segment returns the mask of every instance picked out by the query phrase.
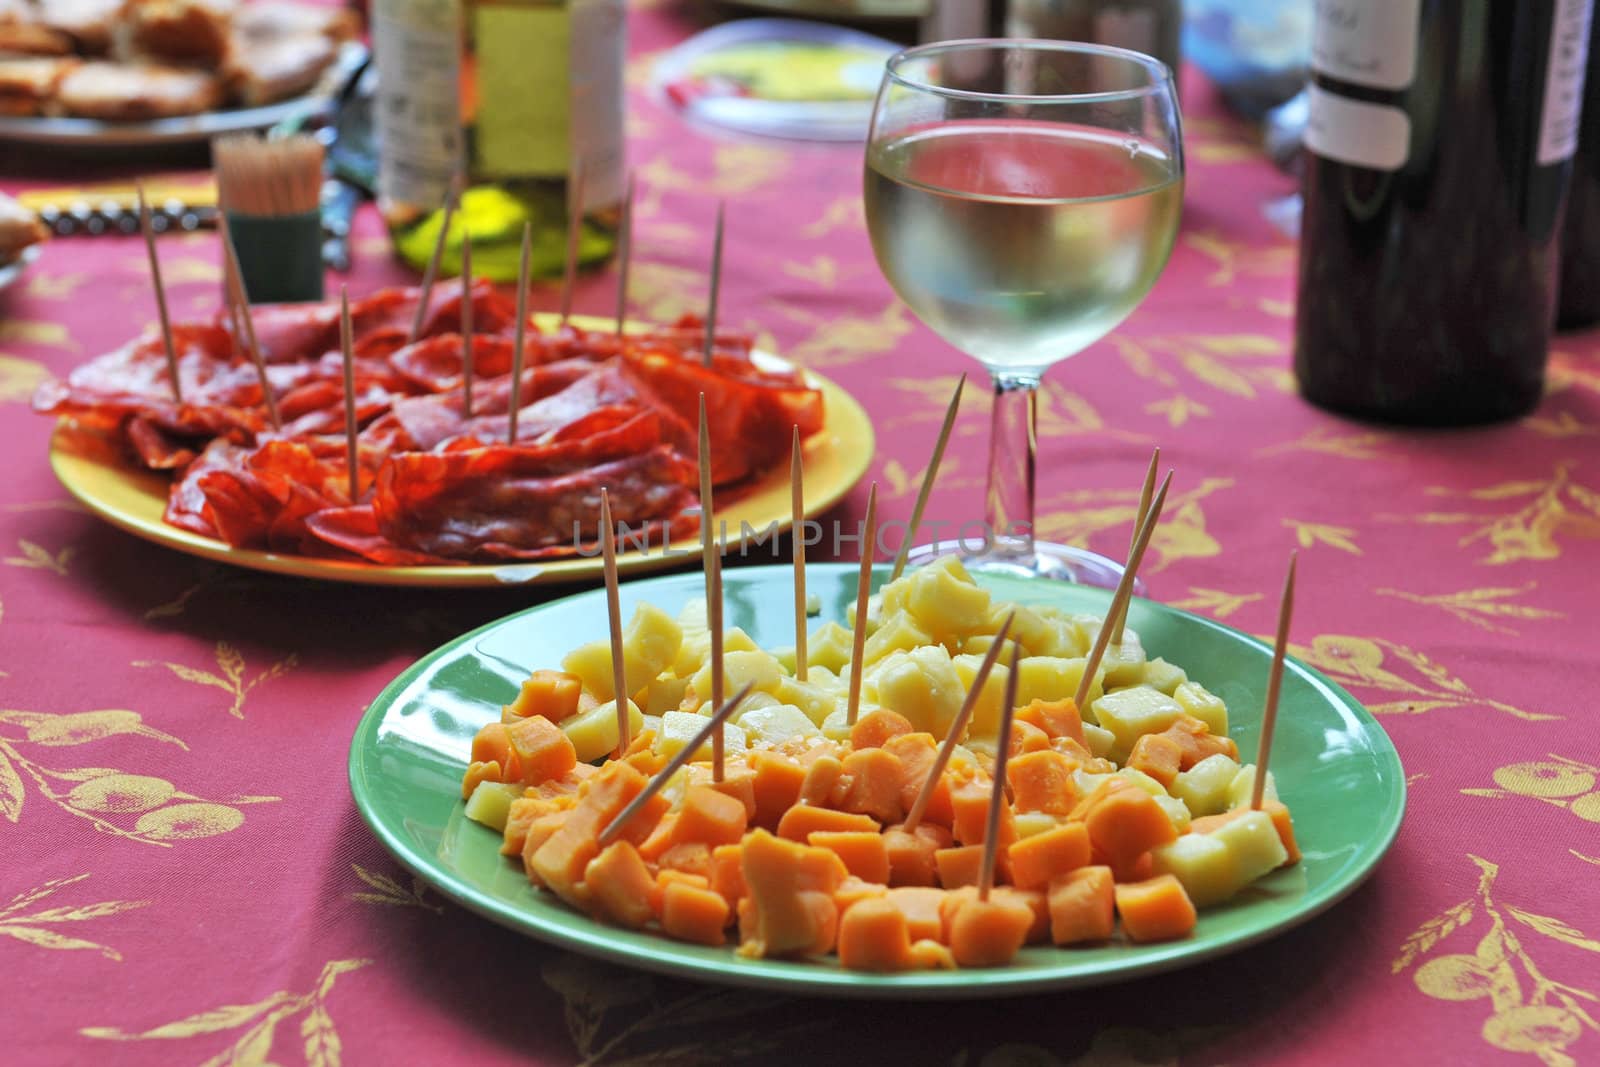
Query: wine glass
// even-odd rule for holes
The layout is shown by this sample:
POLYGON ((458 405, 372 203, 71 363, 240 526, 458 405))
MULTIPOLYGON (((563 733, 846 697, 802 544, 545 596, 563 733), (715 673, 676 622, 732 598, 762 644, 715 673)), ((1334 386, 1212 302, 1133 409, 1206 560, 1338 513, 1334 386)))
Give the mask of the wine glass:
POLYGON ((1122 565, 1086 550, 1038 541, 1033 535, 1037 389, 1047 368, 1102 338, 1129 315, 1150 290, 1169 258, 1179 224, 1184 174, 1179 113, 1172 72, 1160 61, 1130 50, 1075 42, 1005 39, 948 41, 905 50, 889 60, 875 103, 865 159, 864 198, 867 223, 878 264, 896 292, 927 326, 990 370, 994 393, 984 536, 915 549, 912 561, 958 551, 968 568, 1115 586, 1122 565))

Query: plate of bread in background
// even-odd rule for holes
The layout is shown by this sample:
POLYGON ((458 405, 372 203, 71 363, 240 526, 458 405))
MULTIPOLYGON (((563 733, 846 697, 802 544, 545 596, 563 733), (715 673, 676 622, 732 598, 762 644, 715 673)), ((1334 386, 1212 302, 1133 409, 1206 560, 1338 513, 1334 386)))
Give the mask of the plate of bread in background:
POLYGON ((0 0, 0 139, 38 143, 128 146, 204 140, 221 133, 267 127, 337 92, 364 58, 359 17, 344 8, 295 0, 0 0))

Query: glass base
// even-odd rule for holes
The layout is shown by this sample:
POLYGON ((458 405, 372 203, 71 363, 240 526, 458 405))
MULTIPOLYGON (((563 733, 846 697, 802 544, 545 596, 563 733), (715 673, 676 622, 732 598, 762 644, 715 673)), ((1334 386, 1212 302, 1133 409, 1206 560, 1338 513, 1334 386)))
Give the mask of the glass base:
MULTIPOLYGON (((1071 546, 1039 541, 1032 542, 1032 553, 1007 551, 1002 547, 978 541, 944 541, 929 545, 914 546, 908 554, 907 568, 923 565, 937 558, 955 555, 969 571, 1023 578, 1034 578, 1060 581, 1107 589, 1117 588, 1124 571, 1123 564, 1088 550, 1071 546)), ((1136 577, 1133 586, 1133 594, 1143 596, 1147 588, 1143 580, 1136 577)))

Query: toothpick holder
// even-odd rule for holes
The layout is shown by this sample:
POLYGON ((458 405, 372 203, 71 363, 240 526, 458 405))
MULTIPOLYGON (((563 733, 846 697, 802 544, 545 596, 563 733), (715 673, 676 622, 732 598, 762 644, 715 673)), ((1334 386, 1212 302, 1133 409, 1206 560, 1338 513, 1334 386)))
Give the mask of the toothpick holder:
POLYGON ((322 232, 320 211, 299 214, 267 216, 228 212, 223 217, 237 250, 245 291, 251 304, 285 303, 319 301, 324 298, 324 275, 322 257, 322 232))

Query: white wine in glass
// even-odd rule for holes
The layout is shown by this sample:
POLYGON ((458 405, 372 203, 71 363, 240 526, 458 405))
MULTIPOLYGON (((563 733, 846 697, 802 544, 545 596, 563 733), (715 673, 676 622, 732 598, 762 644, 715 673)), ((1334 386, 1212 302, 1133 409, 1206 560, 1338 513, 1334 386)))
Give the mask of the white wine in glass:
POLYGON ((1181 210, 1183 172, 1178 112, 1170 74, 1157 60, 1125 50, 1065 42, 984 40, 943 43, 905 51, 890 61, 878 96, 866 159, 864 194, 868 226, 878 263, 897 293, 931 329, 990 369, 996 391, 984 543, 951 545, 970 566, 1114 586, 1120 565, 1084 550, 1040 542, 1033 538, 1034 398, 1047 368, 1104 337, 1138 306, 1158 278, 1172 250, 1181 210))

